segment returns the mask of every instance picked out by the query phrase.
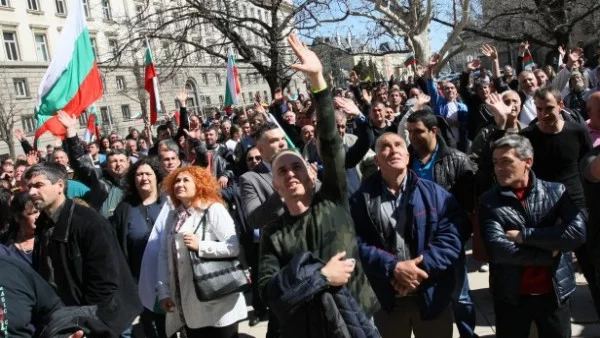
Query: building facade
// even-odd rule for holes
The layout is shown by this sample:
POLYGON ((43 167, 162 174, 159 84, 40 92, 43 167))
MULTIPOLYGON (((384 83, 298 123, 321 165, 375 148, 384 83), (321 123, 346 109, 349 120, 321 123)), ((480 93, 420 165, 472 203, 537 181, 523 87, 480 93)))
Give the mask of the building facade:
MULTIPOLYGON (((0 0, 0 27, 2 42, 0 49, 0 100, 19 114, 14 128, 23 128, 31 141, 36 129, 36 122, 33 115, 39 85, 59 45, 59 40, 72 0, 0 0)), ((121 43, 125 27, 118 23, 120 18, 126 18, 139 13, 143 6, 153 6, 157 8, 169 5, 170 0, 139 1, 135 0, 79 0, 83 2, 92 44, 104 83, 104 96, 94 104, 102 131, 106 133, 116 131, 122 136, 127 135, 130 127, 143 128, 140 97, 146 98, 145 94, 140 95, 139 90, 144 73, 143 62, 143 51, 136 56, 140 63, 126 62, 116 67, 107 64, 121 43)), ((160 82, 161 99, 164 112, 171 113, 177 108, 175 95, 184 88, 188 91, 188 106, 195 114, 206 116, 222 107, 225 93, 226 65, 224 60, 199 54, 198 57, 178 69, 177 73, 160 82)), ((264 98, 271 98, 271 93, 265 79, 253 68, 243 64, 238 64, 242 89, 241 104, 251 104, 257 91, 264 98)), ((156 54, 168 52, 169 44, 159 41, 150 41, 156 54)), ((80 135, 86 126, 88 113, 84 112, 80 118, 80 135)), ((41 146, 55 141, 54 136, 46 134, 41 140, 41 146)), ((297 91, 302 85, 302 81, 291 81, 290 90, 297 91)), ((6 142, 0 142, 0 154, 8 153, 6 142)), ((215 35, 215 30, 207 27, 203 35, 215 35)), ((257 8, 248 15, 263 16, 257 8)), ((18 144, 15 148, 17 154, 23 153, 18 144)), ((159 77, 162 71, 158 68, 159 77)))

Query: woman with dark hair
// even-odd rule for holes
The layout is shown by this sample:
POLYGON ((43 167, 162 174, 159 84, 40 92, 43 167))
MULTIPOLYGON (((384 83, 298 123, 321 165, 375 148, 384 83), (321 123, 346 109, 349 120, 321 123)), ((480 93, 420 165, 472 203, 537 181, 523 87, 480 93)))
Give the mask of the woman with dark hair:
MULTIPOLYGON (((162 179, 158 161, 152 157, 141 159, 131 166, 125 178, 126 182, 125 198, 117 207, 111 220, 116 232, 117 238, 123 251, 133 276, 137 282, 139 282, 142 260, 147 243, 155 222, 161 210, 162 206, 159 189, 159 183, 162 179)), ((140 317, 146 337, 155 338, 165 338, 165 315, 157 311, 158 307, 150 306, 156 302, 156 295, 140 295, 144 308, 143 312, 140 317)))
POLYGON ((110 149, 110 140, 108 137, 104 136, 102 137, 101 138, 99 143, 100 151, 98 151, 102 154, 106 154, 110 149))
POLYGON ((12 197, 12 193, 10 189, 4 188, 0 188, 0 239, 4 238, 7 234, 9 230, 9 227, 11 219, 10 205, 12 197))
POLYGON ((6 245, 11 252, 18 258, 30 264, 32 263, 32 254, 35 242, 35 231, 36 227, 35 222, 40 215, 40 211, 36 209, 31 200, 29 193, 27 191, 16 193, 10 204, 10 208, 7 214, 10 215, 10 225, 2 244, 6 245))

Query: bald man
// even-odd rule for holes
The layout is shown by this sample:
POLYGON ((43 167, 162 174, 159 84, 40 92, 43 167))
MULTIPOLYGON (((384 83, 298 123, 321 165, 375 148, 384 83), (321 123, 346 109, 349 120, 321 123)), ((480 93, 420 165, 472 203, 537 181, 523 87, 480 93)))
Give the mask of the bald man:
POLYGON ((587 106, 588 114, 589 119, 586 122, 589 131, 592 144, 593 148, 594 148, 600 145, 600 92, 594 92, 589 98, 587 102, 587 106))

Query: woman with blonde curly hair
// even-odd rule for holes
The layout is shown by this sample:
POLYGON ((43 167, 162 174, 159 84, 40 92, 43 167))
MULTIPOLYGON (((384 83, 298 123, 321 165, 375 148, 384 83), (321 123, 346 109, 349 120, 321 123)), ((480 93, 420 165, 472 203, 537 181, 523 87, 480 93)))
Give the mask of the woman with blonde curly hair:
POLYGON ((220 188, 216 180, 207 169, 195 166, 176 169, 163 181, 163 187, 169 195, 175 207, 164 220, 164 229, 161 234, 161 245, 158 261, 158 295, 161 307, 167 312, 166 323, 166 335, 170 336, 184 326, 188 338, 200 337, 229 338, 238 336, 238 322, 247 317, 246 304, 242 293, 237 293, 211 301, 205 302, 198 300, 195 291, 189 254, 189 250, 197 251, 200 257, 211 258, 236 257, 239 252, 239 243, 236 233, 234 222, 223 204, 220 194, 220 188), (201 240, 203 226, 206 227, 205 239, 201 240), (201 223, 206 212, 206 221, 201 223))

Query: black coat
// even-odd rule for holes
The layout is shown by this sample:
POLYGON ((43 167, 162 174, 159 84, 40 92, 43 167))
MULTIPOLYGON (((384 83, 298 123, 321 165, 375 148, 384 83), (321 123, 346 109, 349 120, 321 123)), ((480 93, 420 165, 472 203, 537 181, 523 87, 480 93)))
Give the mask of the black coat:
POLYGON ((490 260, 490 286, 495 298, 517 305, 521 278, 524 266, 546 266, 551 270, 553 283, 557 300, 563 302, 576 288, 571 252, 583 244, 586 236, 586 217, 581 209, 577 207, 566 192, 564 185, 537 179, 534 174, 530 173, 530 186, 525 194, 525 208, 513 191, 507 188, 497 187, 490 190, 481 197, 479 218, 482 234, 490 260), (506 238, 507 230, 519 230, 523 237, 523 244, 515 244, 506 238), (559 250, 558 256, 553 257, 552 250, 559 250))
POLYGON ((67 199, 62 207, 56 224, 43 212, 36 222, 36 233, 39 239, 35 245, 33 256, 33 267, 56 288, 57 293, 66 306, 84 305, 98 305, 97 315, 113 332, 116 337, 125 330, 142 310, 142 306, 138 296, 136 286, 127 264, 117 242, 115 234, 109 222, 93 209, 76 204, 71 200, 67 199))

